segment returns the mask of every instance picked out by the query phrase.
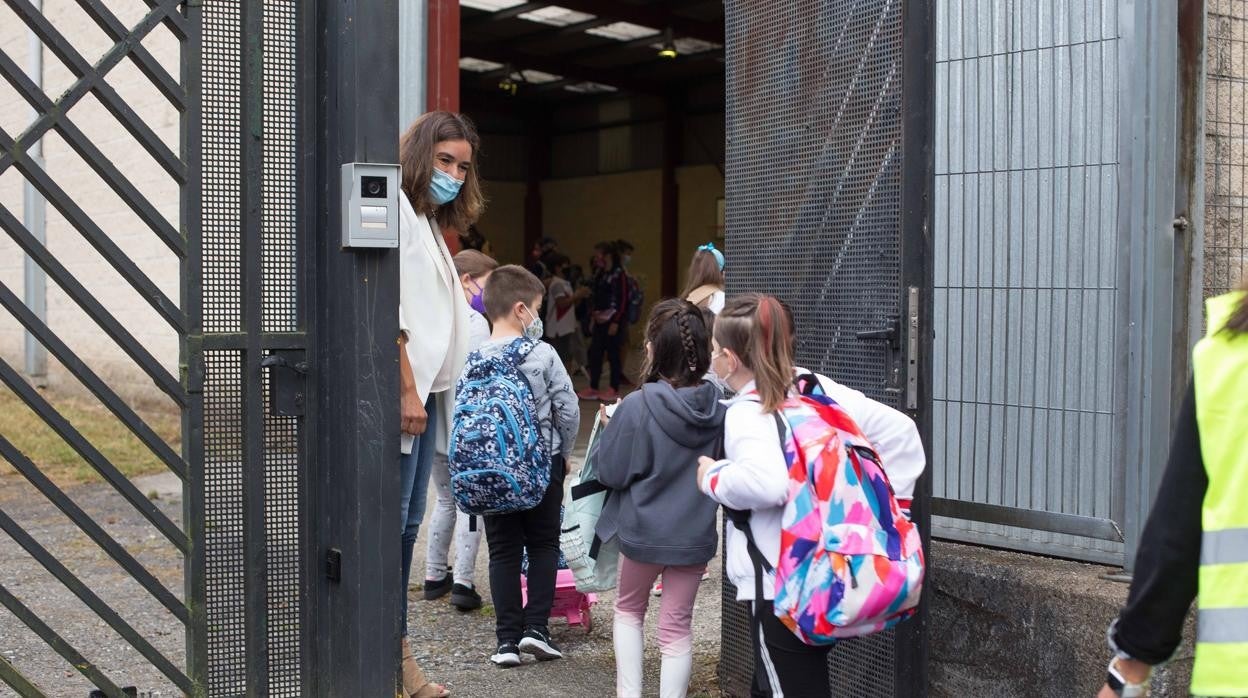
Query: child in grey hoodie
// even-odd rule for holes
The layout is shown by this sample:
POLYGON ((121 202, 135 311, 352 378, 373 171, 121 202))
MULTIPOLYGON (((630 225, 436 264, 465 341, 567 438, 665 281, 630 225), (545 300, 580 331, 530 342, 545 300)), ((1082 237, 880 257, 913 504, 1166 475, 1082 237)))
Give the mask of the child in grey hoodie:
POLYGON ((642 388, 621 401, 600 438, 597 459, 599 480, 611 490, 598 523, 597 536, 605 542, 618 537, 620 551, 618 588, 613 633, 617 667, 617 696, 641 696, 644 620, 652 584, 662 574, 664 585, 658 634, 662 657, 660 698, 685 697, 692 666, 691 625, 694 602, 703 571, 717 549, 716 504, 698 491, 695 473, 699 456, 720 457, 725 409, 718 386, 703 379, 710 365, 710 333, 698 308, 686 300, 672 299, 657 303, 646 326, 646 355, 642 388))

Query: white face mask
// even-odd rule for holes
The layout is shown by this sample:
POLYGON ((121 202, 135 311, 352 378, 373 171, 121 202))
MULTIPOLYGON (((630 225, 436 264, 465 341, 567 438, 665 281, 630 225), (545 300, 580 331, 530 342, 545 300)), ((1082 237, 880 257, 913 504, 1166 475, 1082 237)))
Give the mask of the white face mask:
POLYGON ((524 326, 524 337, 534 340, 539 340, 543 337, 544 328, 542 319, 526 306, 525 310, 533 320, 524 326))
POLYGON ((722 348, 712 352, 711 359, 711 371, 721 380, 727 383, 729 379, 736 371, 736 369, 730 371, 726 374, 722 374, 715 368, 716 364, 716 359, 727 355, 726 351, 722 348))

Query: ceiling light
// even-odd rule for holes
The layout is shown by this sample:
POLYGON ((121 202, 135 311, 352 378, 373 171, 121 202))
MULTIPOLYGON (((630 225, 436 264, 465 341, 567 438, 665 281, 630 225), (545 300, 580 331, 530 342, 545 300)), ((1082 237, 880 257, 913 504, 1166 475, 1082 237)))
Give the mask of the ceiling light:
POLYGON ((664 32, 663 43, 658 53, 659 57, 667 59, 675 59, 679 54, 674 41, 671 28, 669 27, 664 32))
POLYGON ((513 97, 517 94, 518 88, 518 82, 512 78, 514 71, 511 65, 507 64, 504 68, 503 76, 498 83, 498 88, 502 91, 513 97))

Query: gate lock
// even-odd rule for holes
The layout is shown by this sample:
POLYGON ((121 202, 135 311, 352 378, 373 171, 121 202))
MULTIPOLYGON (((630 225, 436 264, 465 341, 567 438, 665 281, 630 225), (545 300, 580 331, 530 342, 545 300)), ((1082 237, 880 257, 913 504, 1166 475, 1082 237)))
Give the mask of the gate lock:
POLYGON ((885 327, 856 333, 856 338, 860 340, 870 340, 887 341, 891 349, 895 351, 900 350, 901 330, 901 317, 894 316, 888 319, 889 325, 885 327))
POLYGON ((269 369, 268 391, 270 414, 281 416, 305 416, 306 391, 305 381, 308 371, 308 364, 303 358, 304 350, 273 350, 260 363, 260 367, 269 369))

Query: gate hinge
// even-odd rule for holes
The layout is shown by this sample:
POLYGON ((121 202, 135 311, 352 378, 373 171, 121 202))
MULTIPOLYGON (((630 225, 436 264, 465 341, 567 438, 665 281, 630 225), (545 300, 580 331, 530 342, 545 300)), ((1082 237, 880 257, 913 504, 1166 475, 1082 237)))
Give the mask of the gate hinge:
POLYGON ((1190 222, 1186 216, 1177 216, 1172 222, 1172 226, 1176 231, 1185 232, 1190 228, 1190 222))

